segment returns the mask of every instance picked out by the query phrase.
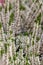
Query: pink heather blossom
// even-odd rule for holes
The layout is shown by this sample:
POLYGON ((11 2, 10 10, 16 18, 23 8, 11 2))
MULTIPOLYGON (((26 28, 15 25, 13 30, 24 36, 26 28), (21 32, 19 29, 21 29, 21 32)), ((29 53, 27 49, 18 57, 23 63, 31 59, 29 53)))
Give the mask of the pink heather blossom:
POLYGON ((5 2, 5 0, 0 0, 0 4, 3 5, 5 2))

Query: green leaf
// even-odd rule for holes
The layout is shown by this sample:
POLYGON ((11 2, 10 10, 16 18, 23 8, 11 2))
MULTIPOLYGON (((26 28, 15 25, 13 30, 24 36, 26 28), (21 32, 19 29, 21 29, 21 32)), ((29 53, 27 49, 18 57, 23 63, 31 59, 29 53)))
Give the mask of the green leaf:
POLYGON ((16 60, 16 56, 14 54, 13 58, 14 62, 16 60))
POLYGON ((5 34, 7 34, 7 31, 4 31, 5 34))
POLYGON ((0 5, 0 11, 2 11, 2 7, 0 5))
POLYGON ((31 57, 33 55, 31 51, 30 54, 31 57))
POLYGON ((10 34, 12 34, 14 32, 10 30, 10 34))
POLYGON ((36 42, 37 42, 41 39, 39 37, 36 37, 36 42))
POLYGON ((13 63, 13 60, 11 56, 9 58, 9 62, 13 63))
POLYGON ((4 45, 5 49, 5 53, 7 53, 7 49, 9 45, 9 43, 5 43, 4 45))
POLYGON ((2 23, 0 21, 0 30, 2 27, 2 23))
POLYGON ((0 52, 1 58, 4 53, 4 49, 1 49, 0 52))
POLYGON ((40 4, 39 8, 41 8, 42 4, 40 4))
POLYGON ((13 39, 11 39, 13 43, 14 41, 16 40, 12 38, 13 39))
POLYGON ((32 35, 33 32, 31 31, 28 33, 32 35))
POLYGON ((36 58, 38 55, 39 57, 39 53, 35 53, 36 58))
POLYGON ((43 26, 41 26, 42 31, 43 30, 43 26))
POLYGON ((32 45, 34 45, 34 41, 32 41, 32 45))
POLYGON ((41 28, 43 32, 43 22, 41 22, 41 28))
POLYGON ((24 36, 28 36, 30 34, 28 32, 24 32, 23 34, 24 36))
POLYGON ((28 48, 31 46, 27 45, 27 49, 28 48))
POLYGON ((25 6, 24 7, 21 3, 20 6, 20 10, 25 10, 26 9, 25 6))
POLYGON ((35 0, 32 1, 34 2, 35 0))
POLYGON ((30 65, 28 62, 28 57, 26 55, 26 65, 30 65))
POLYGON ((9 61, 11 61, 11 57, 9 57, 9 61))
POLYGON ((28 57, 26 55, 26 59, 28 62, 28 57))
POLYGON ((0 39, 0 43, 1 42, 4 40, 0 39))
POLYGON ((9 23, 10 26, 12 22, 13 22, 14 18, 14 13, 12 12, 10 16, 9 23))
POLYGON ((12 5, 13 4, 9 3, 9 12, 12 8, 12 5))
POLYGON ((5 13, 7 13, 7 5, 5 8, 5 13))
POLYGON ((34 21, 40 25, 41 19, 41 13, 36 17, 38 18, 34 21))

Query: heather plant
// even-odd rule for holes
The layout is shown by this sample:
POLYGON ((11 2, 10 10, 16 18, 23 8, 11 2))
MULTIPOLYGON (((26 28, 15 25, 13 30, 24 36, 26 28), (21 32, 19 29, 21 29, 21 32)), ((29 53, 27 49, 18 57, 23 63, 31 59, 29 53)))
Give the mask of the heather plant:
POLYGON ((2 6, 4 5, 0 6, 0 64, 5 65, 23 65, 21 64, 26 65, 43 65, 43 57, 42 59, 43 56, 41 57, 40 57, 42 52, 42 56, 43 54, 43 50, 41 50, 42 47, 41 46, 43 43, 43 4, 42 0, 19 0, 21 1, 17 0, 11 0, 13 1, 8 0, 6 1, 5 2, 4 6, 2 6), (40 62, 40 58, 41 58, 41 60, 40 62))

